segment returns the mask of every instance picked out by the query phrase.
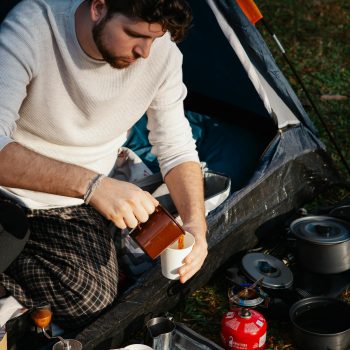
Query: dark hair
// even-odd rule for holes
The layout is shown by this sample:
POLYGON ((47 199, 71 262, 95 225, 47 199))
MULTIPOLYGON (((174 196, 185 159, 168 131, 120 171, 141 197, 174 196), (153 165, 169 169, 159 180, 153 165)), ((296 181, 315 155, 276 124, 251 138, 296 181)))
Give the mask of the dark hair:
POLYGON ((128 17, 135 18, 139 18, 150 23, 160 23, 165 31, 169 31, 173 40, 177 42, 181 41, 184 37, 192 22, 192 11, 188 4, 185 0, 106 0, 108 11, 107 17, 111 17, 115 13, 120 13, 128 17))

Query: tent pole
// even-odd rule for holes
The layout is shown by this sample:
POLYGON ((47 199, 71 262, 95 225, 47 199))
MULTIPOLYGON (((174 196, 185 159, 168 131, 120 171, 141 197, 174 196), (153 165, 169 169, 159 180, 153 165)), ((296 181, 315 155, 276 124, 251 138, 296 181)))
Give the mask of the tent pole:
POLYGON ((267 22, 262 17, 260 20, 263 24, 268 32, 272 37, 277 45, 282 54, 282 55, 292 71, 298 82, 301 86, 306 96, 314 110, 326 132, 329 138, 340 158, 350 177, 350 168, 335 140, 325 121, 307 90, 303 82, 289 58, 284 48, 275 33, 271 29, 267 22))

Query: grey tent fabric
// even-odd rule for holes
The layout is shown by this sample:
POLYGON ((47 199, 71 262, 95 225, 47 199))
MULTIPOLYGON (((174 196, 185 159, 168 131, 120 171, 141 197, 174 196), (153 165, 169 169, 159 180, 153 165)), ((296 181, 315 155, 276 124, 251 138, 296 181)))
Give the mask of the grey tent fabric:
POLYGON ((295 114, 313 133, 318 133, 309 118, 298 98, 288 82, 278 67, 270 51, 267 47, 261 35, 254 25, 252 25, 244 14, 235 0, 213 0, 221 12, 240 40, 242 45, 250 58, 254 65, 278 94, 282 99, 295 114))

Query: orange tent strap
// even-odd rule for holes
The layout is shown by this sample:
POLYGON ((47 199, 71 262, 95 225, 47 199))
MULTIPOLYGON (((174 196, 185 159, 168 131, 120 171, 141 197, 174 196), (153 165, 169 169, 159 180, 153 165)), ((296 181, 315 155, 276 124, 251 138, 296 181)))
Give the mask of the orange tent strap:
POLYGON ((259 20, 263 18, 263 16, 259 9, 253 0, 237 0, 237 2, 240 7, 246 16, 253 25, 255 25, 259 20))

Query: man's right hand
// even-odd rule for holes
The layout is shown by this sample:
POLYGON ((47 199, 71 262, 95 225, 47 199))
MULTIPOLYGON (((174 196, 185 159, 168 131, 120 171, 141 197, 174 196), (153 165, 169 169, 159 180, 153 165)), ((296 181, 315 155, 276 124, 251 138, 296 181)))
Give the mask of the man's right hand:
POLYGON ((101 182, 93 194, 90 203, 93 207, 105 217, 113 222, 120 229, 136 227, 139 222, 146 222, 151 214, 154 212, 156 207, 159 203, 151 194, 132 184, 124 181, 120 181, 109 177, 104 177, 101 182))
MULTIPOLYGON (((0 184, 1 186, 25 189, 76 198, 83 198, 88 184, 96 174, 96 172, 76 165, 55 160, 39 154, 15 142, 11 142, 0 151, 0 184)), ((136 227, 138 223, 147 221, 150 214, 154 212, 155 207, 160 203, 148 193, 130 183, 106 177, 101 180, 99 185, 94 192, 92 197, 89 203, 106 218, 114 222, 116 226, 122 229, 127 227, 131 228, 136 227)))

